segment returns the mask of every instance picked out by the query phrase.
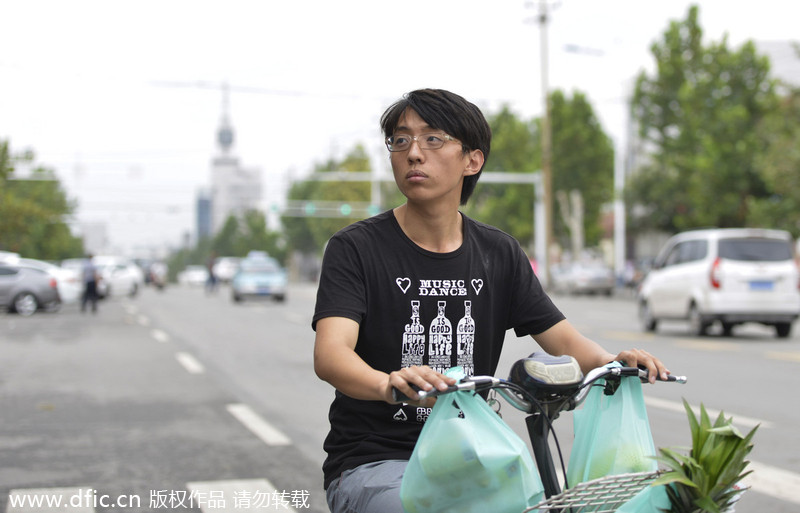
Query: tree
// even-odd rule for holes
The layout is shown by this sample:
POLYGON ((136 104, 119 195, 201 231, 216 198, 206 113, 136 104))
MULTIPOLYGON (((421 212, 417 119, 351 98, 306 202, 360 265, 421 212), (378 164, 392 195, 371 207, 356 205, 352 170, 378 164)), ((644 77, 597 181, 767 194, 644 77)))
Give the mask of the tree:
MULTIPOLYGON (((292 250, 308 253, 320 252, 332 235, 342 228, 356 221, 359 217, 326 218, 314 217, 297 217, 283 216, 281 221, 292 250)), ((305 201, 366 202, 370 200, 370 184, 366 182, 329 181, 302 180, 291 185, 288 196, 289 200, 305 201)), ((367 172, 371 170, 369 159, 364 147, 358 144, 341 162, 331 159, 314 167, 314 174, 337 171, 352 172, 367 172)))
POLYGON ((646 149, 651 150, 650 159, 629 182, 627 200, 643 206, 645 215, 631 218, 628 225, 635 229, 658 229, 671 232, 704 226, 732 227, 746 225, 751 201, 769 197, 769 192, 757 165, 758 157, 765 147, 763 138, 758 135, 757 126, 778 106, 774 80, 769 79, 769 60, 756 54, 754 43, 748 41, 737 50, 728 49, 727 36, 720 42, 703 47, 697 6, 691 6, 685 21, 671 23, 662 40, 653 44, 651 50, 656 62, 656 75, 651 77, 642 72, 638 78, 632 104, 632 116, 639 126, 639 133, 646 149))
POLYGON ((800 89, 794 89, 782 101, 779 109, 765 118, 758 130, 767 137, 767 150, 756 158, 756 163, 771 194, 763 198, 750 198, 747 206, 749 214, 748 223, 754 226, 767 226, 790 231, 795 238, 800 237, 800 89))
MULTIPOLYGON (((553 192, 579 190, 584 200, 584 233, 588 245, 597 245, 602 235, 599 221, 603 204, 611 200, 613 193, 613 146, 602 128, 585 96, 577 92, 570 98, 560 91, 554 91, 551 96, 553 192)), ((498 113, 488 117, 493 136, 491 152, 484 171, 533 173, 541 169, 540 120, 522 121, 505 106, 498 113)), ((522 241, 533 241, 533 188, 502 184, 479 184, 466 213, 502 229, 522 241)), ((564 245, 570 240, 569 230, 561 218, 555 215, 554 235, 564 245)))
MULTIPOLYGON (((584 94, 576 92, 570 100, 560 91, 554 91, 551 95, 552 142, 553 146, 553 193, 561 191, 568 192, 575 190, 580 191, 584 205, 583 224, 584 236, 587 246, 596 246, 602 237, 601 215, 604 205, 613 200, 614 149, 611 140, 603 131, 595 114, 584 94)), ((562 216, 556 216, 553 233, 562 245, 566 245, 570 233, 564 222, 565 213, 561 212, 562 216)))
POLYGON ((8 141, 0 141, 0 221, 0 249, 18 253, 27 257, 48 260, 58 260, 82 254, 83 246, 81 239, 73 236, 64 219, 73 213, 75 206, 67 197, 53 171, 42 167, 34 167, 28 180, 14 180, 15 162, 34 162, 34 156, 31 152, 15 157, 10 153, 8 141))
MULTIPOLYGON (((529 186, 521 187, 517 185, 481 183, 479 179, 478 185, 464 210, 467 215, 493 225, 511 234, 521 241, 533 241, 533 211, 534 189, 529 186)), ((521 120, 506 105, 496 114, 487 117, 492 131, 492 143, 489 158, 485 164, 483 172, 504 172, 533 173, 540 168, 540 149, 535 124, 521 120)))

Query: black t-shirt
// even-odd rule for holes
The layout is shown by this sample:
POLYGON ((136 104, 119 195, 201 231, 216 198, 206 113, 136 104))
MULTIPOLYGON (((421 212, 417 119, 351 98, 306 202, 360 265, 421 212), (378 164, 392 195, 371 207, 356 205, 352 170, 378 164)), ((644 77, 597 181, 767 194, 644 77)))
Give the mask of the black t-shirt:
MULTIPOLYGON (((516 240, 498 229, 463 216, 463 242, 461 248, 449 253, 435 253, 420 248, 403 233, 391 210, 344 228, 331 238, 325 252, 312 327, 322 318, 335 316, 353 319, 361 325, 355 351, 371 367, 388 373, 410 365, 427 365, 442 372, 454 366, 462 366, 467 375, 494 375, 498 363, 506 330, 514 328, 518 336, 541 333, 565 318, 544 292, 527 257, 516 240)), ((390 459, 408 459, 430 409, 407 405, 393 405, 380 401, 355 400, 337 391, 328 416, 332 428, 323 445, 328 455, 324 464, 325 488, 344 471, 369 462, 390 459)))

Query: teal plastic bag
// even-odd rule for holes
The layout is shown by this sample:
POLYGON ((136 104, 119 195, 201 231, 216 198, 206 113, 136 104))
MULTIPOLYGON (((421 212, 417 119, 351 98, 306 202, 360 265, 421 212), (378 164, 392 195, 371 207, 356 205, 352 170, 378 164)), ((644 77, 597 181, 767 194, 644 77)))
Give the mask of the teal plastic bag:
MULTIPOLYGON (((603 386, 593 386, 584 403, 583 408, 574 412, 574 427, 575 437, 569 460, 567 476, 569 484, 573 486, 578 483, 609 475, 637 472, 652 471, 657 470, 657 461, 653 458, 656 454, 642 391, 642 385, 638 377, 623 377, 614 395, 605 395, 603 386)), ((597 384, 603 384, 603 380, 599 380, 597 384)), ((620 365, 616 362, 608 365, 620 365)))
POLYGON ((651 485, 645 488, 629 501, 616 510, 619 513, 661 513, 670 509, 671 503, 667 494, 666 485, 651 485))
POLYGON ((438 399, 422 430, 403 477, 400 494, 406 513, 444 513, 448 512, 501 513, 518 513, 540 501, 543 495, 543 485, 527 446, 491 408, 481 396, 465 391, 445 395, 438 399))

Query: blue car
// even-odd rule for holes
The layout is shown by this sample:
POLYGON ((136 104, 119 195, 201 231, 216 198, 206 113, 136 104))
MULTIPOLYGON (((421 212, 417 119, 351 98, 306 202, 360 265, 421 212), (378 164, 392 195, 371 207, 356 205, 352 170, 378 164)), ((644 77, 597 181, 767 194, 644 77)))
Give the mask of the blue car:
POLYGON ((265 256, 257 257, 250 257, 242 260, 238 269, 231 282, 232 299, 236 302, 240 302, 246 299, 272 299, 279 302, 285 301, 288 282, 287 272, 273 258, 265 256))

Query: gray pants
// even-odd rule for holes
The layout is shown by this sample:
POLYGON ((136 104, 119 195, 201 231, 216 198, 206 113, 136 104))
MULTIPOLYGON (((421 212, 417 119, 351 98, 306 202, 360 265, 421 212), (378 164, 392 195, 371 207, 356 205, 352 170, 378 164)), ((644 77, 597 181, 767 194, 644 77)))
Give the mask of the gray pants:
POLYGON ((356 468, 343 472, 340 477, 331 482, 327 490, 327 500, 331 513, 404 513, 399 493, 403 475, 408 462, 404 460, 387 460, 362 465, 356 468))

